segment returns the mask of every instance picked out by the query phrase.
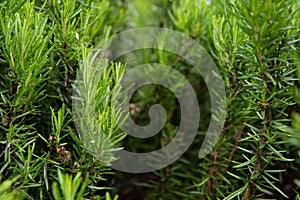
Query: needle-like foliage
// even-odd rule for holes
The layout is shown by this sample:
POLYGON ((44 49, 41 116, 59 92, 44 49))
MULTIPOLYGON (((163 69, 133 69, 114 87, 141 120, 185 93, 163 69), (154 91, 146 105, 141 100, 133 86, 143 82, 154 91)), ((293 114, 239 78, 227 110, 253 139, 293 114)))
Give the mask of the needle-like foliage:
MULTIPOLYGON (((112 200, 125 199, 188 199, 299 199, 300 177, 300 136, 299 97, 300 17, 299 0, 177 0, 25 0, 2 0, 0 4, 0 199, 54 199, 58 200, 101 199, 112 200), (168 145, 175 136, 181 121, 179 102, 169 89, 158 85, 145 85, 137 90, 130 99, 128 116, 138 125, 149 125, 149 108, 154 104, 160 104, 166 109, 167 119, 164 127, 157 135, 146 139, 131 137, 119 129, 118 123, 122 117, 118 105, 121 98, 122 77, 127 70, 146 63, 156 63, 169 66, 183 75, 192 86, 197 97, 201 114, 197 134, 191 147, 175 162, 157 171, 141 174, 131 174, 115 171, 110 168, 112 162, 119 159, 112 154, 122 148, 134 152, 150 152, 168 145), (212 115, 209 91, 202 76, 183 58, 185 51, 178 55, 158 49, 142 49, 130 52, 113 61, 101 57, 100 52, 108 58, 114 55, 113 51, 102 51, 101 41, 109 41, 110 36, 131 28, 140 28, 145 26, 167 28, 184 33, 203 46, 213 59, 224 81, 226 92, 226 118, 222 132, 211 152, 205 157, 199 160, 198 153, 206 134, 210 119, 217 116, 212 115)), ((160 48, 164 48, 166 36, 158 35, 154 44, 160 48)), ((179 79, 172 87, 184 88, 179 79)), ((144 70, 145 77, 151 72, 144 70)), ((152 159, 161 159, 159 154, 152 159)), ((160 74, 161 78, 167 74, 160 74)))

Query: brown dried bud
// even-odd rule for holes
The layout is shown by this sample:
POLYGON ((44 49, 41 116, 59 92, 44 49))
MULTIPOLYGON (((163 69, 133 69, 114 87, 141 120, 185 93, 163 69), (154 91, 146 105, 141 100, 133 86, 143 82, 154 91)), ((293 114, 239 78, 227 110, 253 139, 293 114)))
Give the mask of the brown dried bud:
POLYGON ((57 139, 55 137, 51 135, 48 140, 51 142, 55 141, 57 139))
POLYGON ((11 122, 11 120, 9 116, 8 115, 7 113, 6 116, 5 114, 2 120, 2 124, 6 126, 7 125, 11 122))
POLYGON ((78 167, 80 166, 78 162, 76 160, 73 165, 73 166, 78 167))
POLYGON ((70 152, 66 151, 65 150, 65 155, 61 157, 61 161, 64 163, 70 161, 71 160, 71 156, 70 152))
POLYGON ((57 153, 60 154, 65 154, 66 153, 66 149, 62 146, 60 148, 59 146, 57 153))

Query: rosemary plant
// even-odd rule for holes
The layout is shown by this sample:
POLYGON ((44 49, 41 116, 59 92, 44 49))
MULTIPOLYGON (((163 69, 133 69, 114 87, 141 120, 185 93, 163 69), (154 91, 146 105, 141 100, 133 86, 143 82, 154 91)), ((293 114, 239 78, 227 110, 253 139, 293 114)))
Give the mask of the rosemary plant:
MULTIPOLYGON (((160 0, 9 0, 2 0, 0 7, 0 199, 104 199, 108 200, 127 199, 191 199, 299 199, 300 178, 299 169, 300 165, 299 152, 300 146, 299 87, 300 27, 299 0, 210 0, 160 0), (153 104, 161 104, 165 109, 168 121, 158 135, 145 139, 131 137, 119 129, 121 111, 114 105, 121 95, 122 79, 127 70, 146 63, 156 63, 170 66, 185 77, 193 88, 197 97, 201 114, 196 137, 190 148, 175 162, 157 171, 139 174, 130 174, 113 170, 110 165, 119 158, 112 153, 122 148, 134 152, 148 152, 167 146, 175 136, 181 122, 179 102, 169 89, 158 85, 145 85, 135 92, 130 100, 128 117, 141 126, 149 124, 148 111, 153 104), (163 35, 158 35, 155 41, 156 49, 142 49, 130 52, 115 60, 108 60, 115 52, 102 52, 101 42, 105 41, 109 44, 109 37, 132 28, 140 28, 146 26, 172 29, 187 35, 202 46, 213 59, 219 70, 226 87, 226 118, 223 129, 213 149, 206 157, 199 159, 198 153, 206 134, 212 115, 209 89, 204 80, 183 57, 160 49, 165 45, 163 35), (98 52, 105 53, 104 58, 98 52)), ((179 80, 173 87, 183 88, 179 80)))

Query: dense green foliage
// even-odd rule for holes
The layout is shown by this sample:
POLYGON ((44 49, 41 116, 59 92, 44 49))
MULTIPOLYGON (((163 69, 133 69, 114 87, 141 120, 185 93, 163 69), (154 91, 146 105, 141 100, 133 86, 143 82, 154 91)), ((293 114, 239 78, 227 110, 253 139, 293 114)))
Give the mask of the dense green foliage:
MULTIPOLYGON (((137 0, 35 0, 3 0, 0 5, 0 199, 136 199, 271 199, 300 198, 300 131, 299 102, 299 78, 300 36, 300 23, 299 0, 245 0, 231 1, 213 0, 209 3, 203 0, 153 0, 149 1, 137 0), (163 147, 171 141, 180 123, 178 102, 173 94, 166 88, 156 85, 147 85, 139 89, 131 99, 130 115, 137 124, 145 125, 149 122, 148 109, 154 104, 162 104, 167 111, 168 119, 160 134, 148 139, 140 139, 126 136, 117 126, 119 114, 111 104, 112 92, 118 91, 120 81, 126 69, 149 62, 154 62, 170 66, 184 75, 195 89, 201 112, 198 133, 190 149, 174 163, 158 171, 142 174, 131 174, 114 171, 108 165, 117 158, 112 157, 113 145, 118 144, 133 152, 147 152, 163 147), (210 103, 208 90, 201 76, 197 74, 191 65, 172 53, 153 49, 145 49, 132 52, 111 63, 104 59, 99 61, 101 76, 94 76, 96 72, 88 56, 93 48, 116 33, 132 28, 139 28, 147 26, 169 28, 186 34, 202 45, 213 58, 223 78, 226 87, 227 115, 221 136, 209 155, 202 159, 198 159, 198 152, 204 138, 210 118, 210 103), (87 69, 86 77, 82 77, 82 84, 78 89, 84 100, 75 128, 72 106, 72 87, 76 82, 76 74, 87 69), (97 144, 97 148, 88 145, 91 139, 97 144), (99 120, 93 120, 95 112, 99 120), (101 133, 94 138, 93 132, 101 133), (135 60, 131 60, 133 53, 135 60)), ((163 45, 158 36, 157 45, 163 45)))

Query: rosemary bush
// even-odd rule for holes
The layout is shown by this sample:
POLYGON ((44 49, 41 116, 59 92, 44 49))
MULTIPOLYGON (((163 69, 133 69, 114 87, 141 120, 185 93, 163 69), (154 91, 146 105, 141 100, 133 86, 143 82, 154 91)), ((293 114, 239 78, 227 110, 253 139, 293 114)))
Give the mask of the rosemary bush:
MULTIPOLYGON (((299 118, 299 85, 300 29, 299 1, 295 0, 229 0, 182 0, 174 1, 164 0, 134 1, 118 0, 5 0, 0 2, 0 193, 0 199, 131 199, 291 199, 300 198, 299 118), (201 113, 197 135, 191 147, 174 163, 158 171, 139 174, 130 174, 112 170, 109 165, 117 159, 112 153, 122 148, 135 152, 149 152, 167 145, 174 137, 180 124, 180 110, 177 99, 168 89, 158 85, 146 85, 138 90, 131 99, 129 116, 139 125, 149 124, 148 110, 154 103, 163 105, 167 113, 167 121, 160 134, 146 139, 129 137, 117 126, 121 113, 114 105, 114 95, 120 96, 121 80, 126 70, 141 64, 154 62, 169 66, 183 74, 193 87, 197 96, 201 113), (134 51, 111 62, 107 59, 98 59, 93 52, 95 47, 121 31, 146 26, 168 28, 184 33, 203 46, 215 61, 225 83, 227 111, 225 123, 220 137, 211 152, 204 158, 198 160, 198 152, 205 136, 211 115, 210 95, 203 79, 191 65, 177 55, 157 49, 145 49, 134 51), (74 101, 78 107, 74 111, 74 101)), ((157 37, 157 46, 163 46, 163 37, 157 37)), ((182 87, 179 83, 173 87, 182 87)))

